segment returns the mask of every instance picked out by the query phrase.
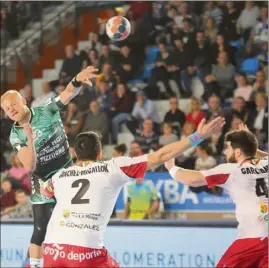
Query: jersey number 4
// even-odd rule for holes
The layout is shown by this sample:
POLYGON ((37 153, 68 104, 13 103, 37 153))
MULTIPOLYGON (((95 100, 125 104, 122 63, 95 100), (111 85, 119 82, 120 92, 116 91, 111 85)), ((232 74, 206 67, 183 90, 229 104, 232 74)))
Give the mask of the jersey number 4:
POLYGON ((266 196, 267 199, 268 197, 268 187, 266 183, 265 178, 260 178, 256 180, 256 194, 258 197, 262 196, 266 196))
POLYGON ((90 203, 90 199, 83 199, 83 197, 88 190, 90 186, 90 184, 89 180, 85 179, 79 179, 75 181, 74 181, 71 186, 72 188, 76 188, 80 187, 78 191, 74 197, 72 198, 71 203, 72 204, 86 204, 90 203))

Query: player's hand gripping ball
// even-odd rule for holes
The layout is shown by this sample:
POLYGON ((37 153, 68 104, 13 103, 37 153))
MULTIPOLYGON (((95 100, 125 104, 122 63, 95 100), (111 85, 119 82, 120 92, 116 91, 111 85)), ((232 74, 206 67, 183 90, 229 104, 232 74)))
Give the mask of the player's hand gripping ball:
POLYGON ((124 17, 120 16, 116 16, 109 19, 106 25, 106 32, 109 38, 113 40, 114 41, 121 41, 127 38, 130 33, 131 29, 131 27, 130 22, 124 17))

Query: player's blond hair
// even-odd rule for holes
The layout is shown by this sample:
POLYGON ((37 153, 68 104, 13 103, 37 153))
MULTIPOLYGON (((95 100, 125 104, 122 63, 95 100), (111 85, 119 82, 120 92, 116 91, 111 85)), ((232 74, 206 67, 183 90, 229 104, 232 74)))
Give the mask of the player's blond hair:
POLYGON ((7 96, 11 95, 15 95, 22 99, 23 98, 22 96, 18 91, 14 90, 8 90, 8 91, 4 93, 1 97, 0 102, 2 106, 3 99, 4 100, 7 96))

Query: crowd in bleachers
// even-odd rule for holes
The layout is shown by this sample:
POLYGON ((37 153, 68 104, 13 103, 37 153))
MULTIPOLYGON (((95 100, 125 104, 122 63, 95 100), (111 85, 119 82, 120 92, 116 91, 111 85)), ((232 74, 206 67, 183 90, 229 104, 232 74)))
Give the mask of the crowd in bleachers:
MULTIPOLYGON (((34 100, 31 85, 26 85, 21 91, 31 108, 44 104, 48 98, 58 95, 76 74, 87 65, 92 65, 99 69, 98 75, 92 86, 84 85, 78 96, 68 104, 62 112, 63 123, 71 146, 70 150, 75 160, 72 145, 77 134, 82 131, 96 130, 102 134, 104 144, 120 144, 118 137, 124 123, 133 136, 133 142, 128 145, 131 157, 140 155, 187 136, 194 132, 202 118, 210 120, 220 115, 224 116, 227 122, 223 130, 213 136, 195 149, 191 148, 178 158, 177 162, 180 166, 199 170, 211 168, 223 161, 224 138, 227 131, 238 129, 239 124, 243 122, 257 135, 261 149, 268 149, 268 107, 267 103, 268 87, 268 9, 267 2, 212 1, 198 2, 170 1, 172 2, 132 2, 125 15, 130 21, 132 28, 130 35, 126 40, 118 43, 110 41, 104 31, 104 23, 100 20, 100 32, 92 33, 88 48, 78 52, 70 45, 66 47, 66 53, 58 80, 43 82, 42 94, 34 100), (154 104, 155 100, 169 100, 165 116, 161 121, 156 118, 157 112, 154 104), (198 80, 204 93, 198 97, 192 83, 193 78, 198 80), (182 98, 189 102, 189 110, 179 108, 179 102, 182 98)), ((1 124, 6 124, 1 130, 1 143, 6 153, 1 155, 1 172, 5 172, 5 178, 11 178, 14 184, 18 181, 23 184, 23 170, 19 178, 13 175, 20 172, 11 170, 23 168, 15 164, 9 165, 8 156, 11 149, 8 141, 10 122, 1 113, 1 124)), ((125 154, 127 150, 123 144, 114 148, 113 156, 125 154)), ((163 166, 156 171, 164 171, 163 166)), ((17 194, 13 193, 13 202, 17 194)))

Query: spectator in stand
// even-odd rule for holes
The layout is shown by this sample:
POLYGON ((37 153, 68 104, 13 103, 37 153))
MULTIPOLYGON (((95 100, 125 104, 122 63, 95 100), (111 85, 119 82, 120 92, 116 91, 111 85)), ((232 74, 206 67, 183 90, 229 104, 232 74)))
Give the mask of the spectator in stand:
POLYGON ((267 142, 268 136, 268 109, 267 98, 265 94, 263 93, 257 93, 256 97, 255 98, 256 109, 254 109, 250 111, 247 123, 248 126, 251 131, 254 132, 259 141, 259 143, 262 147, 267 142))
POLYGON ((221 25, 221 28, 225 35, 228 41, 229 40, 238 40, 240 36, 239 35, 237 32, 237 21, 240 14, 240 10, 239 7, 238 2, 232 1, 224 1, 225 6, 227 10, 227 11, 225 14, 223 21, 221 25))
POLYGON ((143 153, 140 145, 137 141, 133 141, 130 146, 130 151, 129 156, 131 157, 135 157, 143 155, 143 153))
POLYGON ((195 152, 197 159, 196 157, 195 166, 195 170, 199 171, 201 170, 205 170, 213 168, 217 165, 217 163, 214 157, 212 156, 213 154, 212 148, 209 146, 208 142, 203 142, 196 147, 195 152))
POLYGON ((217 60, 220 52, 226 52, 228 56, 229 62, 230 62, 234 65, 236 65, 235 52, 235 48, 230 45, 229 44, 227 40, 223 34, 218 34, 217 36, 216 43, 212 45, 212 50, 213 64, 217 64, 218 62, 217 60))
POLYGON ((17 186, 17 188, 23 188, 29 195, 31 192, 31 181, 30 176, 28 170, 25 169, 22 164, 18 158, 16 154, 14 154, 11 161, 12 165, 8 172, 8 175, 10 179, 13 179, 13 184, 17 186))
POLYGON ((183 28, 180 32, 179 30, 179 35, 183 41, 186 46, 191 49, 194 48, 195 44, 196 35, 194 27, 194 23, 191 19, 187 18, 186 17, 183 21, 183 28))
POLYGON ((88 53, 85 55, 85 59, 83 64, 83 68, 87 68, 85 67, 92 65, 90 66, 94 66, 97 70, 99 68, 100 64, 99 56, 97 50, 92 48, 93 49, 90 49, 88 53))
POLYGON ((32 86, 30 84, 26 84, 23 89, 22 89, 20 93, 21 93, 21 94, 25 99, 27 103, 27 106, 30 107, 31 107, 32 102, 36 99, 33 96, 32 86))
POLYGON ((213 94, 220 96, 222 100, 227 99, 225 98, 233 96, 234 86, 235 88, 235 83, 234 78, 236 74, 236 70, 234 66, 230 63, 228 61, 228 56, 226 52, 220 52, 218 58, 218 65, 214 65, 211 74, 205 77, 205 81, 207 82, 207 89, 205 93, 205 97, 207 100, 207 96, 209 96, 213 94))
POLYGON ((106 114, 100 110, 100 106, 96 100, 95 100, 90 103, 90 111, 83 116, 82 117, 80 122, 79 123, 79 130, 81 126, 82 128, 82 132, 92 131, 96 131, 100 133, 102 135, 104 144, 105 143, 106 145, 108 141, 108 118, 106 114))
POLYGON ((178 135, 177 137, 174 133, 173 135, 173 127, 171 123, 169 122, 164 122, 162 126, 162 134, 159 138, 159 145, 163 146, 169 144, 178 140, 178 135))
POLYGON ((90 32, 90 49, 92 49, 96 50, 98 54, 102 51, 101 50, 102 45, 99 39, 99 37, 98 33, 96 33, 92 32, 91 34, 90 32))
POLYGON ((255 93, 258 92, 263 92, 268 95, 268 80, 267 82, 266 77, 264 71, 260 70, 256 73, 256 78, 254 84, 253 83, 253 88, 255 93))
POLYGON ((116 61, 117 63, 114 67, 116 72, 119 76, 121 81, 125 83, 126 83, 133 78, 134 75, 136 70, 136 64, 135 60, 134 55, 132 55, 131 51, 127 44, 123 44, 120 49, 120 52, 118 56, 116 61))
POLYGON ((169 100, 169 105, 170 109, 166 114, 164 118, 164 122, 169 122, 172 124, 173 128, 173 133, 177 135, 179 138, 181 135, 182 129, 185 123, 186 119, 186 117, 183 111, 181 111, 178 107, 178 99, 175 97, 171 97, 169 100))
POLYGON ((149 22, 142 19, 143 20, 133 21, 135 20, 130 20, 131 30, 129 35, 127 39, 125 39, 124 43, 129 47, 132 53, 135 57, 136 66, 141 66, 143 63, 145 56, 145 48, 147 43, 148 35, 151 31, 151 27, 149 22))
POLYGON ((223 13, 220 8, 216 5, 216 2, 212 1, 207 1, 205 2, 204 3, 205 7, 205 11, 202 16, 203 16, 204 22, 205 22, 208 17, 212 17, 215 21, 217 25, 220 25, 223 19, 223 13))
POLYGON ((73 102, 77 105, 79 113, 80 112, 84 112, 88 111, 89 107, 89 104, 91 101, 96 99, 98 92, 96 88, 97 87, 90 87, 87 85, 83 84, 81 89, 79 93, 72 101, 73 102))
POLYGON ((205 78, 210 72, 212 60, 211 51, 211 47, 206 41, 204 32, 198 31, 196 35, 196 44, 192 51, 191 50, 192 56, 192 63, 187 69, 182 72, 181 71, 182 84, 184 85, 184 89, 188 92, 192 92, 190 87, 191 83, 191 78, 195 75, 197 74, 203 85, 206 86, 205 82, 205 78))
POLYGON ((158 211, 159 206, 159 202, 158 193, 157 189, 144 181, 144 178, 139 179, 135 179, 137 180, 128 186, 128 195, 127 202, 125 205, 124 214, 124 218, 133 220, 152 219, 154 214, 158 211))
POLYGON ((210 121, 214 119, 219 116, 222 116, 223 114, 221 106, 221 101, 218 95, 213 95, 208 98, 208 110, 206 112, 205 117, 206 121, 210 121))
POLYGON ((230 121, 226 121, 226 125, 224 129, 223 127, 223 131, 219 138, 218 143, 216 146, 217 150, 217 154, 219 155, 223 155, 225 137, 226 133, 230 132, 231 131, 237 130, 239 129, 239 125, 243 123, 243 119, 240 113, 233 111, 232 116, 230 121))
POLYGON ((126 123, 127 126, 133 135, 135 135, 136 131, 140 126, 144 119, 151 118, 155 122, 154 106, 152 101, 147 98, 143 90, 139 90, 136 94, 136 101, 133 108, 131 115, 131 117, 126 123))
POLYGON ((56 94, 52 89, 49 83, 47 82, 43 82, 42 85, 42 94, 38 97, 32 102, 31 107, 32 108, 38 107, 43 105, 51 98, 57 97, 56 96, 56 94))
POLYGON ((105 63, 109 63, 112 67, 114 64, 114 58, 111 52, 108 44, 103 44, 101 50, 101 52, 99 60, 99 65, 98 69, 101 70, 103 70, 103 66, 105 63))
POLYGON ((150 119, 145 119, 143 122, 142 126, 142 130, 137 130, 136 132, 135 139, 140 145, 144 154, 148 153, 152 150, 155 151, 158 147, 158 138, 157 134, 153 131, 153 121, 150 119))
POLYGON ((68 84, 76 75, 78 73, 81 71, 83 64, 81 57, 75 54, 75 50, 73 46, 72 45, 68 45, 65 50, 66 56, 66 57, 63 62, 62 68, 61 68, 59 77, 60 83, 61 84, 68 84))
POLYGON ((100 81, 97 89, 98 91, 96 98, 97 101, 100 107, 101 111, 106 113, 110 112, 110 110, 112 103, 112 94, 113 93, 109 92, 109 86, 107 81, 103 79, 101 80, 100 81))
POLYGON ((116 91, 112 97, 112 104, 110 109, 113 114, 112 125, 113 132, 112 137, 112 143, 116 143, 117 138, 119 131, 120 125, 126 123, 130 117, 129 113, 130 114, 133 108, 133 99, 126 85, 121 83, 117 85, 116 91))
POLYGON ((254 1, 246 1, 245 4, 245 8, 242 10, 237 22, 238 24, 238 28, 245 41, 249 38, 251 30, 257 23, 257 20, 260 14, 259 8, 256 6, 254 1))
MULTIPOLYGON (((180 29, 184 29, 183 28, 184 23, 183 22, 185 18, 187 18, 191 20, 196 24, 197 19, 195 14, 190 12, 189 3, 187 2, 181 2, 179 8, 179 14, 174 18, 175 24, 176 27, 180 29)), ((174 3, 176 3, 175 1, 174 3)))
POLYGON ((268 6, 264 6, 260 8, 260 16, 256 25, 252 28, 250 37, 249 38, 247 48, 247 53, 253 56, 256 56, 259 52, 261 48, 261 47, 264 43, 268 43, 268 6))
POLYGON ((123 156, 126 154, 127 150, 127 146, 125 144, 121 144, 116 146, 115 146, 112 153, 113 158, 123 156))
POLYGON ((190 101, 190 111, 187 115, 186 117, 186 121, 194 124, 196 128, 197 128, 200 122, 205 116, 204 112, 201 109, 201 104, 199 100, 194 97, 192 97, 190 101))
POLYGON ((109 90, 112 91, 113 91, 116 86, 117 83, 115 75, 113 73, 113 69, 111 64, 107 62, 103 64, 102 70, 101 74, 100 74, 97 76, 95 86, 98 88, 100 81, 103 80, 107 82, 109 87, 109 90))
POLYGON ((218 33, 218 29, 214 20, 212 17, 208 17, 206 20, 205 25, 205 38, 210 41, 211 45, 212 44, 216 42, 217 35, 218 33))
POLYGON ((230 108, 224 111, 224 115, 226 122, 231 122, 234 114, 238 115, 238 117, 240 117, 244 124, 245 123, 246 123, 248 118, 249 112, 249 111, 247 108, 246 102, 243 97, 238 97, 234 99, 231 110, 230 108))
POLYGON ((243 97, 246 102, 250 101, 251 96, 253 91, 253 87, 251 86, 245 73, 240 73, 236 78, 237 86, 238 86, 236 90, 235 88, 234 94, 234 98, 239 97, 243 97))
POLYGON ((174 47, 173 51, 169 54, 167 61, 167 78, 176 82, 181 98, 188 97, 189 95, 182 89, 181 80, 181 73, 191 62, 191 56, 189 52, 184 45, 183 41, 179 36, 175 36, 173 41, 174 47))
POLYGON ((159 94, 156 94, 161 98, 167 99, 170 96, 174 95, 174 94, 170 87, 169 82, 167 71, 167 67, 166 67, 168 62, 170 53, 168 51, 167 47, 165 43, 159 43, 158 48, 159 46, 159 52, 155 60, 155 69, 154 67, 149 78, 148 83, 151 88, 155 87, 158 85, 159 86, 158 82, 162 82, 164 87, 159 89, 159 94))
POLYGON ((15 195, 15 191, 14 193, 13 187, 9 179, 8 178, 4 178, 1 183, 1 187, 2 193, 0 199, 1 211, 1 215, 4 214, 5 214, 12 210, 16 204, 15 195))
POLYGON ((20 189, 15 192, 15 198, 17 203, 13 209, 8 212, 5 218, 33 218, 33 214, 32 205, 29 197, 24 190, 20 189))

